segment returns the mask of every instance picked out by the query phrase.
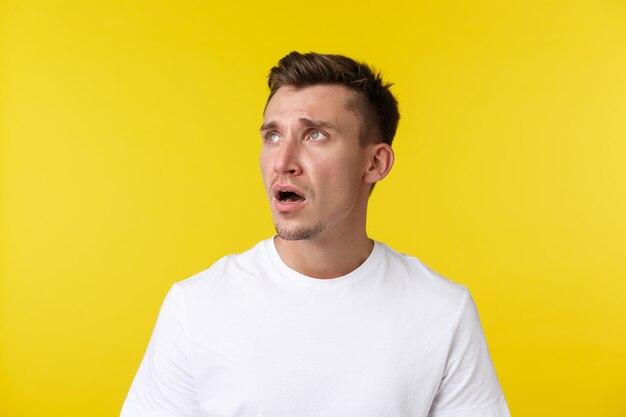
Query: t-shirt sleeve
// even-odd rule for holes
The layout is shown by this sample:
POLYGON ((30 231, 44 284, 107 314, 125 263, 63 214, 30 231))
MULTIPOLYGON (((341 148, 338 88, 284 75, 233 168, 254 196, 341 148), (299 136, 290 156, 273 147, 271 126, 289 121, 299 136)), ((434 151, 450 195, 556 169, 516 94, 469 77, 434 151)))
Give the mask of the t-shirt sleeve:
POLYGON ((200 412, 197 394, 189 360, 189 340, 186 328, 186 312, 183 291, 176 283, 168 293, 163 303, 146 352, 135 377, 121 411, 121 417, 200 417, 200 412))
POLYGON ((459 313, 448 356, 443 377, 429 413, 429 417, 510 417, 509 410, 496 375, 488 349, 475 304, 470 294, 466 291, 459 313))

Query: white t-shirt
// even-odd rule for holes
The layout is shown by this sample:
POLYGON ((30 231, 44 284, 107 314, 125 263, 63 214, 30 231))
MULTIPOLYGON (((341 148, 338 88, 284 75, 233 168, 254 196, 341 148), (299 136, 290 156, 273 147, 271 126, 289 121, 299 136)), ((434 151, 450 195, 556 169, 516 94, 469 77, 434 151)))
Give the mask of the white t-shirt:
POLYGON ((331 279, 310 278, 291 269, 283 263, 271 238, 242 254, 227 256, 205 271, 174 285, 164 301, 149 345, 122 409, 122 417, 409 417, 506 417, 510 415, 491 361, 474 302, 465 288, 437 275, 415 258, 398 253, 377 241, 368 259, 354 271, 342 277, 331 279))

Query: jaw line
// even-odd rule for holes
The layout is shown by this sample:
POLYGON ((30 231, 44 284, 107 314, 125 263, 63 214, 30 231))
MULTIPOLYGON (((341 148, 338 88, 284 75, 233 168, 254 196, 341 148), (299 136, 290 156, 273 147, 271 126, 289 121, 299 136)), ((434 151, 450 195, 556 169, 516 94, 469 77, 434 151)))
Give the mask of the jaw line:
POLYGON ((277 234, 281 239, 288 241, 313 240, 326 229, 326 225, 322 223, 310 226, 304 226, 293 228, 284 227, 285 225, 279 222, 275 222, 274 226, 277 234))

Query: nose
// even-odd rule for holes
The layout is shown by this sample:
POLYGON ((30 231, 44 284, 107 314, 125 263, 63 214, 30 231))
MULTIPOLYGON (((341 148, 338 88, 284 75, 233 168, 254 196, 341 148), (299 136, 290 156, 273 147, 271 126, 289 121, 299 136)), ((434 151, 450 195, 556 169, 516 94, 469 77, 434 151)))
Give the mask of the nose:
POLYGON ((301 160, 300 162, 301 152, 299 142, 294 138, 288 138, 282 142, 279 147, 278 154, 275 160, 274 167, 275 173, 280 176, 281 175, 288 174, 292 176, 297 176, 302 173, 301 160))

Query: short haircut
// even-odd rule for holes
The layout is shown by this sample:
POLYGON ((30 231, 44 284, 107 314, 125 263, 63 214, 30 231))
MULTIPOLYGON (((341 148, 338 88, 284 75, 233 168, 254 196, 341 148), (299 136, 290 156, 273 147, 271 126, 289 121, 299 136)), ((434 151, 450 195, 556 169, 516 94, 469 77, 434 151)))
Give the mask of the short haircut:
POLYGON ((302 54, 294 51, 282 58, 275 67, 271 69, 268 81, 270 92, 268 102, 281 87, 286 86, 301 88, 321 84, 342 85, 355 92, 357 100, 351 104, 362 119, 362 131, 360 137, 360 142, 363 147, 369 144, 383 142, 391 145, 395 136, 400 116, 396 99, 390 91, 391 83, 384 83, 380 73, 375 72, 369 65, 341 55, 336 55, 313 53, 302 54))

